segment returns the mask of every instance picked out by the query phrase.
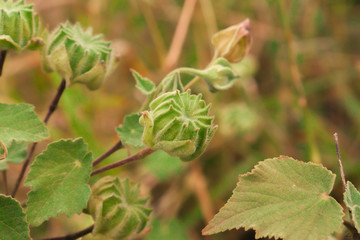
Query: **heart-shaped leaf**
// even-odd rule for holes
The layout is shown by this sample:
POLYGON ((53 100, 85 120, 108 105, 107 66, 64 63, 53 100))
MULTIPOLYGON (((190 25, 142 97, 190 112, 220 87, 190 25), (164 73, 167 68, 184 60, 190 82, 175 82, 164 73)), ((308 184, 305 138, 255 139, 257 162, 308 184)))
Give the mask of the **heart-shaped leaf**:
POLYGON ((61 140, 50 144, 44 152, 37 157, 31 167, 25 183, 32 188, 28 195, 29 199, 27 205, 27 219, 31 225, 37 226, 51 217, 56 216, 61 213, 65 213, 69 216, 81 212, 86 206, 89 197, 91 193, 90 187, 87 183, 89 179, 92 166, 92 155, 88 150, 87 144, 81 138, 74 140, 61 140))
POLYGON ((246 229, 253 228, 256 232, 256 238, 265 237, 281 238, 285 240, 311 240, 324 239, 333 232, 340 230, 343 215, 342 208, 333 198, 328 195, 331 191, 333 187, 335 179, 335 175, 322 166, 311 163, 306 163, 295 160, 289 157, 281 157, 266 160, 257 165, 251 172, 240 176, 239 181, 230 199, 203 231, 204 236, 236 228, 244 227, 246 229))

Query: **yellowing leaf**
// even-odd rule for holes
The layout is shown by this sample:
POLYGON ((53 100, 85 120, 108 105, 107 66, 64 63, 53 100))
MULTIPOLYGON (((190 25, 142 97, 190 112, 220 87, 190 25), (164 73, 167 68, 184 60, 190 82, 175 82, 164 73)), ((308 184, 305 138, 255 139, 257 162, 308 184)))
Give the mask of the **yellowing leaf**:
POLYGON ((306 163, 287 157, 281 157, 266 160, 260 163, 249 173, 241 176, 232 196, 216 216, 210 222, 202 232, 205 235, 215 234, 226 230, 243 227, 247 229, 251 228, 256 230, 256 238, 267 237, 281 238, 285 240, 311 240, 324 239, 332 233, 340 230, 343 215, 342 208, 333 198, 328 195, 332 190, 335 178, 335 175, 322 166, 311 163, 306 163))

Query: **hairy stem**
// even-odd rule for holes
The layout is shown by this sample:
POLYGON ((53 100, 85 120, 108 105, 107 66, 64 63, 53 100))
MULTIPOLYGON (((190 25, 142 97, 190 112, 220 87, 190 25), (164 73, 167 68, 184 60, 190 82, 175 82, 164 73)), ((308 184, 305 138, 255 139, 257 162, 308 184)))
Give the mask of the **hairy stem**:
POLYGON ((93 162, 93 166, 95 166, 111 155, 115 152, 123 147, 123 145, 121 141, 122 140, 118 140, 114 146, 100 156, 96 159, 93 162))
MULTIPOLYGON (((48 109, 48 111, 43 121, 46 124, 55 110, 56 110, 58 103, 65 89, 66 85, 66 80, 64 79, 63 78, 52 101, 48 109)), ((38 143, 33 143, 25 159, 25 161, 18 178, 14 189, 12 193, 12 197, 16 197, 15 196, 22 180, 24 176, 28 166, 30 163, 31 158, 36 148, 37 144, 38 143)))
POLYGON ((345 192, 346 188, 346 181, 344 172, 341 158, 339 145, 338 134, 336 133, 334 133, 334 137, 336 149, 337 156, 339 164, 340 171, 341 175, 342 182, 344 190, 345 192))
POLYGON ((3 67, 4 63, 6 58, 7 52, 6 50, 0 50, 0 76, 2 75, 3 67))
POLYGON ((2 174, 4 186, 4 191, 5 195, 8 195, 9 194, 8 190, 7 175, 7 171, 5 170, 1 172, 3 173, 2 174))
POLYGON ((127 158, 114 163, 108 165, 93 171, 91 174, 91 176, 95 175, 108 170, 121 166, 126 164, 143 158, 155 151, 150 148, 146 148, 135 154, 127 158))
POLYGON ((92 232, 94 225, 91 226, 85 229, 78 232, 74 233, 61 237, 50 238, 40 239, 43 240, 74 240, 86 235, 92 232))

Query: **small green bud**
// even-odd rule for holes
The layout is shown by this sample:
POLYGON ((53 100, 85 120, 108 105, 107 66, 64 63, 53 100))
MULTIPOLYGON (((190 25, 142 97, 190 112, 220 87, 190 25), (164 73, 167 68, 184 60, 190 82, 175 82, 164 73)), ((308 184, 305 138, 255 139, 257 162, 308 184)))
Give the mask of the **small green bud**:
POLYGON ((143 112, 142 116, 139 120, 140 124, 144 126, 143 139, 144 144, 156 150, 162 150, 173 156, 178 157, 184 161, 189 161, 201 155, 207 146, 214 134, 217 128, 213 123, 214 117, 208 115, 210 105, 206 105, 205 101, 201 99, 201 95, 192 95, 189 91, 181 93, 178 91, 162 94, 150 103, 150 111, 143 112))
POLYGON ((4 0, 0 0, 0 50, 16 50, 20 51, 26 48, 31 49, 41 46, 43 42, 41 38, 37 37, 39 26, 39 18, 35 13, 33 9, 33 5, 25 5, 23 0, 21 0, 14 2, 11 0, 6 1, 4 0))
POLYGON ((150 213, 153 211, 145 206, 149 198, 139 197, 139 185, 131 182, 127 179, 125 180, 121 180, 117 177, 111 176, 106 176, 95 183, 92 189, 92 194, 90 197, 86 211, 91 214, 95 222, 93 232, 94 235, 99 235, 116 240, 129 239, 135 236, 145 229, 150 213))
POLYGON ((224 58, 218 58, 207 68, 201 71, 198 75, 202 77, 208 85, 211 91, 225 90, 229 88, 234 84, 235 80, 239 79, 239 75, 233 69, 229 62, 224 58))
POLYGON ((250 21, 251 20, 247 19, 242 22, 236 25, 231 26, 227 28, 216 33, 212 38, 212 43, 214 47, 216 52, 216 56, 226 58, 230 62, 235 63, 241 61, 244 57, 249 51, 252 43, 252 40, 250 30, 250 21))
POLYGON ((110 42, 104 42, 101 35, 93 36, 91 27, 84 31, 79 24, 73 25, 67 22, 67 23, 61 25, 50 34, 45 33, 47 40, 42 52, 42 61, 43 69, 47 72, 52 72, 54 71, 66 79, 69 85, 80 83, 84 84, 91 90, 96 90, 101 86, 104 80, 109 74, 113 67, 114 58, 110 46, 110 42))

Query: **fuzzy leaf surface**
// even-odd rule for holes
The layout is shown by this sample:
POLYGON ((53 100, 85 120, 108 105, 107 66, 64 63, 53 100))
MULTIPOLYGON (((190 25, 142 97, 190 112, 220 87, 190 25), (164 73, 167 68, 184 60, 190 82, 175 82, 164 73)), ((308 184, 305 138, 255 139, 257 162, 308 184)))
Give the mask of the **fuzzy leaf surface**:
POLYGON ((14 199, 10 197, 4 195, 0 195, 0 240, 30 240, 29 227, 25 220, 25 215, 19 203, 14 199))
POLYGON ((45 125, 35 113, 34 110, 34 106, 26 104, 10 104, 0 103, 0 139, 4 144, 5 146, 9 146, 12 140, 30 142, 35 142, 46 139, 48 136, 48 131, 45 125))
POLYGON ((216 216, 210 222, 203 231, 203 235, 209 235, 236 228, 237 230, 241 227, 247 229, 251 228, 256 230, 256 238, 266 237, 266 236, 288 240, 311 240, 324 239, 333 232, 340 230, 343 215, 342 208, 333 198, 328 195, 331 191, 333 187, 335 179, 335 175, 322 166, 311 163, 306 163, 295 160, 289 157, 280 157, 278 158, 268 159, 260 163, 249 173, 240 176, 237 186, 233 192, 232 196, 216 216))
POLYGON ((139 122, 139 119, 141 115, 140 113, 135 113, 137 114, 132 114, 125 117, 124 122, 124 124, 116 128, 118 135, 123 143, 135 147, 143 147, 144 145, 142 141, 142 136, 144 128, 139 122))
POLYGON ((37 226, 52 217, 54 217, 61 213, 65 213, 68 216, 81 212, 86 205, 91 192, 89 185, 87 183, 89 179, 92 166, 92 156, 82 138, 72 140, 61 140, 50 144, 44 152, 37 157, 31 167, 25 183, 32 188, 28 195, 29 199, 27 205, 27 219, 32 226, 37 226))
POLYGON ((155 84, 149 79, 140 75, 139 73, 134 70, 131 70, 132 74, 136 81, 136 86, 143 94, 148 95, 154 92, 156 88, 155 84))
POLYGON ((357 231, 360 232, 360 193, 350 181, 348 181, 347 184, 346 190, 344 193, 344 201, 346 205, 351 211, 351 215, 356 227, 357 231))
MULTIPOLYGON (((13 141, 12 142, 8 148, 7 149, 7 155, 6 159, 2 160, 0 160, 0 171, 9 169, 7 163, 12 163, 17 164, 22 163, 25 159, 27 152, 27 144, 24 142, 16 143, 18 142, 13 141)), ((1 154, 3 153, 0 150, 1 154)))

